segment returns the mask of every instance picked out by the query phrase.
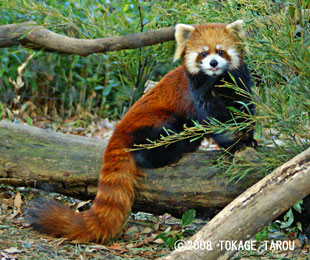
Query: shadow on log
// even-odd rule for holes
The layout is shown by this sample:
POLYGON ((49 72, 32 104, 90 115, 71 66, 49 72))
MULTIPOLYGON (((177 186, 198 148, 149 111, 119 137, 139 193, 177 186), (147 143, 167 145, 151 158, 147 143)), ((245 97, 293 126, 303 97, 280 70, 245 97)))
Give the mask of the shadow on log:
MULTIPOLYGON (((97 182, 101 164, 101 158, 107 142, 103 140, 53 132, 29 126, 0 121, 0 183, 10 185, 31 187, 59 193, 82 199, 93 199, 97 191, 97 182)), ((197 152, 186 155, 176 164, 157 169, 146 169, 145 187, 137 192, 134 209, 160 214, 164 212, 168 212, 178 216, 188 209, 195 208, 198 214, 207 217, 211 217, 249 187, 258 181, 261 177, 251 174, 238 183, 232 182, 226 185, 227 178, 217 176, 223 172, 213 166, 213 162, 218 156, 220 152, 213 151, 209 152, 197 152)))

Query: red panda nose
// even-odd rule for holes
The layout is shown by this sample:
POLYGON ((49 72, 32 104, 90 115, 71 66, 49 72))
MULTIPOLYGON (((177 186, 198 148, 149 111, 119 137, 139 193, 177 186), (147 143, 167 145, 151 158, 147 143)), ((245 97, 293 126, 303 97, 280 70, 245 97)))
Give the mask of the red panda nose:
POLYGON ((214 67, 215 68, 218 64, 218 62, 214 59, 210 61, 210 66, 214 67))

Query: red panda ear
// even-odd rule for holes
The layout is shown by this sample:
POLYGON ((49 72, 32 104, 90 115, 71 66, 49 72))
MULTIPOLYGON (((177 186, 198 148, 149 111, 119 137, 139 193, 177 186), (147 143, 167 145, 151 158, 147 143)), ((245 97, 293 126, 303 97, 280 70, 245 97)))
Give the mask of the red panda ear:
POLYGON ((182 55, 186 44, 191 35, 191 34, 195 29, 193 26, 184 24, 177 24, 175 28, 175 37, 177 44, 176 53, 175 51, 174 60, 175 61, 183 56, 182 55))
MULTIPOLYGON (((226 24, 226 29, 233 35, 239 39, 240 39, 243 43, 246 37, 246 34, 244 28, 243 28, 245 23, 244 22, 243 20, 236 20, 236 21, 227 25, 226 24)), ((244 51, 249 52, 249 51, 247 46, 245 46, 243 47, 244 51)))
POLYGON ((245 32, 243 27, 244 25, 244 21, 242 20, 238 20, 234 22, 227 25, 226 24, 226 29, 235 36, 243 40, 244 38, 245 40, 245 32))

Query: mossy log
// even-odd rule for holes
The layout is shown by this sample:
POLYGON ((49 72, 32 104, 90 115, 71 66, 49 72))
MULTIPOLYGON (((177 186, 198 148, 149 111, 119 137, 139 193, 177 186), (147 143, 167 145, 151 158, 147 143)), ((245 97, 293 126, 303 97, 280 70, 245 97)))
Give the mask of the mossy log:
MULTIPOLYGON (((4 121, 0 121, 0 183, 10 185, 32 187, 60 193, 83 199, 93 199, 96 193, 98 177, 101 165, 101 158, 107 142, 103 140, 53 132, 37 128, 4 121)), ((227 178, 218 176, 223 172, 212 164, 219 155, 219 151, 211 152, 197 152, 186 155, 178 163, 157 169, 147 169, 144 187, 137 192, 134 209, 157 213, 169 212, 178 216, 188 209, 195 208, 197 212, 207 217, 212 216, 262 177, 251 174, 238 183, 232 182, 227 185, 227 178)))

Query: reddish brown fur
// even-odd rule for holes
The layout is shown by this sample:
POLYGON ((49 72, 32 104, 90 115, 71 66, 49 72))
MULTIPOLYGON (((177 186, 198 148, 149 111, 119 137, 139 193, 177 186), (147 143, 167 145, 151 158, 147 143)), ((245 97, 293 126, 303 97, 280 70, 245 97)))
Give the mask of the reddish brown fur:
POLYGON ((137 168, 131 154, 125 150, 133 146, 130 133, 140 127, 151 126, 160 126, 163 120, 167 120, 169 115, 162 111, 178 111, 183 114, 194 109, 187 98, 191 98, 187 88, 187 81, 183 67, 178 67, 163 78, 159 83, 140 99, 135 104, 116 127, 103 156, 103 163, 99 179, 98 192, 91 208, 87 211, 79 213, 74 212, 67 207, 59 203, 54 202, 40 210, 39 217, 36 222, 40 230, 57 237, 61 236, 76 240, 83 242, 92 241, 99 243, 106 243, 120 232, 129 212, 130 212, 134 197, 134 190, 138 185, 139 178, 144 176, 143 172, 137 168))
POLYGON ((196 30, 192 32, 190 41, 186 44, 186 50, 203 51, 202 47, 207 45, 210 49, 210 53, 216 53, 216 44, 220 42, 222 46, 231 47, 237 46, 238 42, 234 36, 225 28, 227 24, 206 24, 204 25, 195 26, 196 30))
MULTIPOLYGON (((34 212, 36 220, 35 225, 41 230, 51 235, 58 236, 62 236, 84 242, 93 241, 100 243, 106 243, 120 232, 129 213, 134 199, 134 189, 138 186, 139 180, 145 174, 139 169, 138 169, 130 152, 125 151, 133 146, 131 133, 140 128, 147 127, 160 127, 163 121, 168 121, 171 113, 176 112, 179 114, 188 114, 194 111, 190 93, 188 88, 184 65, 182 65, 172 71, 163 78, 159 83, 140 99, 139 99, 116 127, 103 156, 103 163, 100 174, 97 194, 92 206, 89 210, 79 213, 74 212, 64 205, 54 202, 49 202, 47 206, 43 206, 34 212)), ((221 42, 221 44, 231 47, 236 45, 236 38, 225 29, 225 24, 213 24, 209 25, 200 25, 194 32, 184 51, 186 52, 192 49, 198 51, 207 44, 211 51, 215 50, 216 43, 221 42)))
MULTIPOLYGON (((226 50, 231 47, 235 47, 238 51, 240 49, 239 45, 242 43, 230 32, 226 28, 227 24, 205 24, 203 25, 199 25, 195 26, 195 31, 192 32, 190 41, 187 42, 183 55, 188 52, 193 51, 201 52, 206 51, 202 48, 207 45, 209 49, 208 54, 217 53, 216 45, 220 42, 222 46, 224 46, 226 50)), ((225 52, 223 57, 230 61, 231 57, 225 52)), ((243 59, 242 54, 242 50, 240 50, 239 59, 242 64, 243 59)), ((205 57, 197 56, 197 63, 205 57)))

